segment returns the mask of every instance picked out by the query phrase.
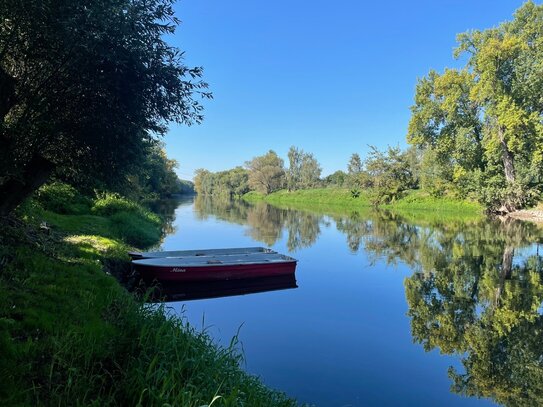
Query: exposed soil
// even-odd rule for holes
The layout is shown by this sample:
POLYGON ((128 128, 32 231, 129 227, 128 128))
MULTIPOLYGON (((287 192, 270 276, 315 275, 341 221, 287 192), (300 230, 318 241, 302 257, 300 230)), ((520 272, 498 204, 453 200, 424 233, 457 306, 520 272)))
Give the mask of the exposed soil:
POLYGON ((521 210, 513 212, 508 214, 508 217, 523 220, 535 222, 543 225, 543 210, 537 209, 524 209, 526 210, 521 210))

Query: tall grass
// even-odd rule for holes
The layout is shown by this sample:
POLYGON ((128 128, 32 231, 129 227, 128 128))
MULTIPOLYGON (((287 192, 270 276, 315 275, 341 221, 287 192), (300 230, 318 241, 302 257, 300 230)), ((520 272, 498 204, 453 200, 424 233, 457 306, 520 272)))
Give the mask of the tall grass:
MULTIPOLYGON (((0 220, 0 301, 0 405, 13 406, 39 405, 50 406, 68 405, 81 406, 205 406, 295 406, 295 402, 281 393, 268 389, 256 378, 245 373, 240 366, 242 358, 235 341, 228 347, 217 346, 205 332, 198 332, 179 316, 171 315, 161 306, 151 306, 129 294, 106 271, 111 271, 107 264, 126 261, 129 245, 123 233, 138 219, 133 233, 141 233, 156 225, 156 218, 144 209, 119 197, 109 198, 84 215, 62 214, 29 205, 34 213, 23 216, 27 221, 8 222, 0 220), (45 217, 53 232, 41 231, 35 226, 45 217)), ((153 228, 146 241, 157 238, 153 228)))

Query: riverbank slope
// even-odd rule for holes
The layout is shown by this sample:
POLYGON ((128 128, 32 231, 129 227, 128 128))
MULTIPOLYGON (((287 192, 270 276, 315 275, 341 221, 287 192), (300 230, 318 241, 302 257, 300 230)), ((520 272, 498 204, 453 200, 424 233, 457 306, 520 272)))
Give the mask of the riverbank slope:
POLYGON ((168 314, 162 306, 149 306, 126 291, 111 274, 126 271, 128 249, 156 244, 161 237, 162 219, 135 203, 112 195, 93 200, 74 195, 71 202, 50 202, 45 198, 32 201, 19 210, 18 216, 0 219, 0 325, 0 405, 131 405, 228 406, 239 405, 262 406, 295 406, 295 402, 284 395, 266 388, 258 379, 245 373, 240 367, 241 357, 234 340, 229 348, 218 347, 206 334, 195 330, 179 317, 168 314))

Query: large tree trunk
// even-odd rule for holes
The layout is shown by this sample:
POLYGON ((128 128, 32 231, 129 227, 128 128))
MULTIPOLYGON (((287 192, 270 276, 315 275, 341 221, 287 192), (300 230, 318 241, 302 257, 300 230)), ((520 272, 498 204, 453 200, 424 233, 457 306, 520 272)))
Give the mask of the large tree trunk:
POLYGON ((502 293, 505 287, 505 281, 511 279, 512 273, 513 260, 515 249, 511 246, 506 246, 502 258, 502 264, 500 276, 500 282, 498 287, 496 291, 495 305, 499 307, 499 301, 502 293))
POLYGON ((54 168, 54 164, 42 156, 35 154, 24 170, 23 176, 19 179, 12 178, 0 185, 0 216, 7 215, 12 211, 37 189, 46 182, 54 168))
POLYGON ((509 149, 505 140, 503 127, 498 126, 498 134, 500 142, 502 149, 502 158, 504 166, 505 177, 507 182, 511 183, 515 182, 516 176, 514 164, 514 157, 512 153, 509 149))

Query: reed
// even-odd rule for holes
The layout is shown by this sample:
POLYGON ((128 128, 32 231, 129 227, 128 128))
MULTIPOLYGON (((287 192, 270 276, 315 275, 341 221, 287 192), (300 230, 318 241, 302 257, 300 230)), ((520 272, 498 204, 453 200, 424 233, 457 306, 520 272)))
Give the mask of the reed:
POLYGON ((235 337, 229 347, 221 347, 204 332, 197 331, 179 316, 169 314, 163 305, 150 305, 128 293, 110 274, 110 264, 126 261, 128 246, 113 217, 120 213, 142 218, 140 211, 123 208, 102 214, 60 214, 31 206, 20 218, 25 220, 3 220, 0 235, 0 306, 0 405, 21 405, 162 406, 167 405, 190 406, 295 406, 296 402, 283 394, 269 389, 257 378, 243 371, 241 354, 235 337), (40 231, 38 225, 45 218, 50 226, 50 231, 40 231))

